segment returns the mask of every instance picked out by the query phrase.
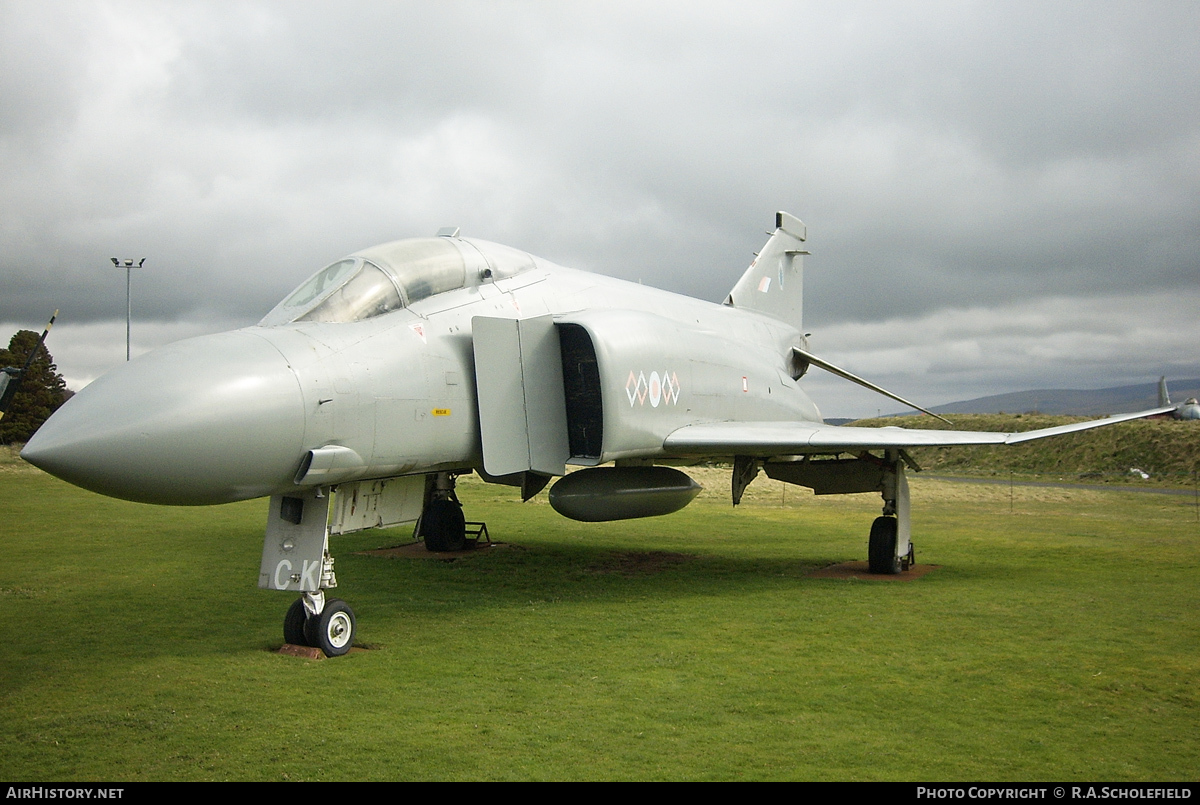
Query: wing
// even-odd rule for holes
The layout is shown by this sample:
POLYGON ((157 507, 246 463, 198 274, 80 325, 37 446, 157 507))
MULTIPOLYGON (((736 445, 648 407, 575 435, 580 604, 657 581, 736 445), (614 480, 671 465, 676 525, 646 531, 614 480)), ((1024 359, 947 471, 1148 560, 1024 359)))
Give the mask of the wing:
POLYGON ((872 428, 837 426, 808 422, 720 422, 688 425, 669 434, 664 442, 665 452, 674 455, 744 455, 761 457, 813 453, 853 452, 862 450, 932 446, 954 446, 1020 443, 1172 412, 1176 406, 1165 406, 1144 411, 1031 431, 1011 433, 917 429, 894 427, 872 428))

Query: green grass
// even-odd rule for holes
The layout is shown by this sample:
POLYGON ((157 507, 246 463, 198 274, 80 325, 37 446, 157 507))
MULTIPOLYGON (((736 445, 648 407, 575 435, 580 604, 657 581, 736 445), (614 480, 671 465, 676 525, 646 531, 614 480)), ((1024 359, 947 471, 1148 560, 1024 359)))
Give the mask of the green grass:
POLYGON ((340 596, 353 604, 366 650, 337 660, 308 661, 277 655, 287 595, 256 590, 265 502, 195 509, 144 506, 96 497, 0 457, 1 545, 0 587, 0 780, 639 779, 1194 780, 1199 772, 1200 528, 1191 497, 1074 490, 982 487, 913 479, 917 561, 942 566, 914 583, 808 579, 810 569, 866 556, 866 532, 879 504, 871 495, 822 498, 760 478, 736 511, 727 504, 728 474, 698 472, 709 490, 688 509, 667 518, 583 525, 557 517, 543 500, 520 504, 508 488, 462 483, 470 519, 485 519, 501 547, 455 562, 367 557, 354 551, 408 541, 405 530, 362 533, 334 540, 340 596))

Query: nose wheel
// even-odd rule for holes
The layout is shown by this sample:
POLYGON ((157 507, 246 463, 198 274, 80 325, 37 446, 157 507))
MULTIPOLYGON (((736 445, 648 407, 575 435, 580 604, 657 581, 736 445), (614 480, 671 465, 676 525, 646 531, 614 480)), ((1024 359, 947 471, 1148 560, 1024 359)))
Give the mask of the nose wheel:
POLYGON ((331 599, 321 602, 314 602, 315 595, 299 597, 289 608, 284 619, 284 638, 286 643, 319 648, 326 656, 333 657, 346 654, 352 646, 356 629, 356 620, 352 609, 341 599, 331 599), (309 607, 322 604, 318 613, 310 612, 309 607))
POLYGON ((302 598, 297 598, 288 609, 284 619, 284 642, 293 645, 306 646, 310 645, 305 632, 305 623, 307 619, 307 615, 302 598))

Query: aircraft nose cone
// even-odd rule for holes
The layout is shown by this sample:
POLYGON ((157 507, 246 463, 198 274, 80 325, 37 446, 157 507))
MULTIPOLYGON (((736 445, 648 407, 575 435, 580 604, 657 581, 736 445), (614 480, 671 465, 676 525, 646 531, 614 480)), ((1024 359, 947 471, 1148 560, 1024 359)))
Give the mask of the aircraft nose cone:
POLYGON ((110 496, 143 502, 187 505, 220 503, 266 495, 291 481, 300 460, 305 423, 304 405, 298 380, 281 353, 264 338, 246 330, 184 340, 155 350, 101 377, 74 396, 40 427, 21 453, 24 459, 70 483, 110 496))

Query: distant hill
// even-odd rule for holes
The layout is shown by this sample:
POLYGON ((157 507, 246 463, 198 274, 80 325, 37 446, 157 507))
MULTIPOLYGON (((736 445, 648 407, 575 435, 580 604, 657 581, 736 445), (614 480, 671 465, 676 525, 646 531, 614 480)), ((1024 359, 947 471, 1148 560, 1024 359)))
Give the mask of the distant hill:
MULTIPOLYGON (((1097 416, 1143 410, 1157 406, 1157 381, 1149 383, 1092 390, 1050 389, 1034 390, 995 395, 930 407, 933 412, 945 414, 959 413, 964 414, 1019 413, 1034 412, 1051 415, 1097 416)), ((1172 402, 1182 402, 1190 397, 1200 397, 1200 379, 1167 380, 1172 402)), ((907 411, 890 416, 907 415, 907 411)))
MULTIPOLYGON (((1039 477, 1051 480, 1072 480, 1160 485, 1194 486, 1200 466, 1200 429, 1195 422, 1160 419, 1132 421, 1006 447, 992 445, 978 446, 914 448, 908 451, 918 465, 934 473, 991 477, 1013 474, 1023 477, 1039 477)), ((1014 432, 1058 426, 1087 418, 1055 415, 1005 414, 955 414, 953 427, 916 413, 898 422, 896 418, 879 418, 857 421, 855 426, 880 427, 899 424, 912 428, 1014 432)))

